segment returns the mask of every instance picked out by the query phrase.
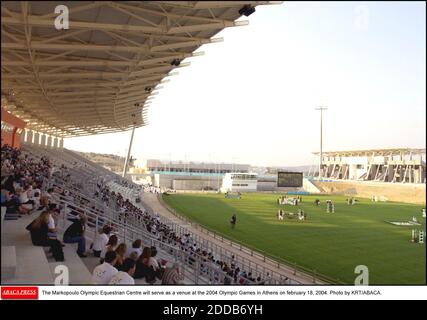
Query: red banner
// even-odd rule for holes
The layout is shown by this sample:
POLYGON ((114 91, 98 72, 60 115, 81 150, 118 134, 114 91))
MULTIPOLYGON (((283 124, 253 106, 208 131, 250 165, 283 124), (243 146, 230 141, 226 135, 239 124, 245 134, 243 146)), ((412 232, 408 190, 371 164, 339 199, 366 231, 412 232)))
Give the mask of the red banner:
POLYGON ((38 299, 38 287, 20 286, 10 286, 6 287, 5 286, 1 287, 1 299, 38 299))

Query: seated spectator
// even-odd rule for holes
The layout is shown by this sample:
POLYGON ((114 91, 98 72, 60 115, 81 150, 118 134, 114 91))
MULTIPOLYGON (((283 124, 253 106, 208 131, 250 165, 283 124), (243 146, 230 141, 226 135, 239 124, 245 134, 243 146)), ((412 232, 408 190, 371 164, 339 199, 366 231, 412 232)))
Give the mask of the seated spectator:
MULTIPOLYGON (((46 191, 48 192, 43 193, 41 198, 43 201, 42 200, 42 205, 45 206, 52 202, 53 197, 52 197, 54 190, 53 188, 50 188, 46 191)), ((41 209, 43 208, 39 208, 39 210, 41 209)))
POLYGON ((138 258, 142 253, 142 241, 141 239, 137 239, 132 243, 132 247, 128 250, 127 254, 128 258, 132 253, 132 252, 136 252, 138 258))
POLYGON ((57 206, 47 206, 49 207, 45 210, 49 212, 49 216, 48 225, 49 237, 53 238, 57 238, 57 231, 56 227, 59 215, 59 209, 54 208, 57 206))
POLYGON ((87 218, 85 216, 81 216, 78 220, 74 221, 66 230, 64 234, 63 241, 66 243, 78 243, 78 245, 77 254, 81 257, 88 257, 85 255, 86 247, 86 240, 84 235, 86 222, 87 222, 87 218))
POLYGON ((95 257, 100 257, 103 249, 107 244, 109 240, 109 235, 111 231, 111 227, 107 225, 105 225, 101 230, 101 232, 96 236, 92 246, 93 253, 95 257))
POLYGON ((118 245, 115 251, 117 256, 117 260, 115 266, 118 270, 121 270, 121 267, 126 257, 127 247, 125 243, 122 243, 118 245))
POLYGON ((132 276, 134 275, 136 267, 135 266, 135 261, 129 258, 126 258, 123 263, 122 266, 122 271, 120 271, 114 275, 109 283, 111 285, 133 285, 135 284, 135 280, 132 276))
POLYGON ((30 232, 33 245, 38 246, 49 246, 48 228, 49 220, 50 213, 47 211, 43 211, 39 216, 28 225, 26 229, 30 232))
POLYGON ((162 278, 163 269, 160 265, 156 258, 155 258, 157 254, 157 250, 156 247, 152 246, 151 249, 151 257, 150 257, 148 262, 148 266, 153 269, 157 278, 160 279, 162 278))
POLYGON ((56 261, 64 261, 64 258, 61 243, 57 239, 53 239, 48 236, 48 231, 49 211, 43 211, 39 216, 39 217, 32 221, 26 228, 30 232, 31 238, 33 245, 38 246, 49 246, 52 253, 56 261))
POLYGON ((7 207, 6 208, 6 213, 15 214, 19 213, 18 208, 20 203, 19 202, 19 198, 13 193, 8 190, 4 189, 2 189, 2 195, 1 206, 7 207))
POLYGON ((20 187, 17 187, 16 189, 15 198, 17 202, 17 209, 18 213, 23 214, 29 214, 31 210, 27 205, 22 202, 22 200, 28 199, 25 194, 24 190, 20 187))
POLYGON ((111 235, 106 246, 102 249, 100 263, 103 263, 106 253, 110 251, 115 251, 116 248, 118 243, 118 237, 115 235, 111 235))
POLYGON ((91 283, 92 281, 92 284, 103 285, 107 285, 111 281, 112 277, 118 273, 118 271, 114 266, 116 262, 117 258, 115 251, 111 251, 106 254, 104 262, 96 267, 93 272, 91 283))
POLYGON ((31 200, 34 201, 34 209, 38 208, 40 205, 40 190, 35 189, 33 192, 31 200))
POLYGON ((138 255, 134 250, 129 257, 131 259, 135 261, 135 263, 138 259, 138 255))
POLYGON ((19 190, 20 191, 20 196, 19 198, 21 206, 21 212, 25 212, 26 214, 30 214, 34 208, 34 204, 35 202, 29 198, 29 193, 32 192, 32 187, 31 185, 19 190))
POLYGON ((134 278, 145 278, 147 282, 147 283, 151 283, 155 282, 155 278, 156 276, 154 270, 150 267, 149 266, 149 261, 151 257, 151 248, 147 247, 143 248, 143 252, 136 262, 136 269, 135 273, 134 278))
POLYGON ((179 268, 179 264, 176 263, 175 262, 171 268, 167 267, 164 272, 163 275, 162 280, 162 284, 167 285, 173 285, 180 284, 183 279, 183 275, 180 275, 179 268))

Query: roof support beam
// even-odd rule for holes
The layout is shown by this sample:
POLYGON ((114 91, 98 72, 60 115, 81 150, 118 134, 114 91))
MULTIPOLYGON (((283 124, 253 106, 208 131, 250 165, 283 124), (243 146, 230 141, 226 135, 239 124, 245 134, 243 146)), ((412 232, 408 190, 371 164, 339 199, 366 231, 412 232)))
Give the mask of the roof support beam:
MULTIPOLYGON (((94 67, 99 66, 103 66, 107 67, 111 66, 120 67, 130 66, 134 65, 141 66, 170 62, 174 59, 182 59, 190 57, 194 57, 203 54, 196 54, 172 54, 169 56, 162 57, 143 60, 138 62, 132 61, 104 60, 56 60, 52 61, 36 59, 35 64, 41 67, 69 66, 71 67, 76 66, 81 67, 92 66, 94 67)), ((4 66, 31 66, 31 62, 25 61, 2 60, 1 64, 4 66)))
MULTIPOLYGON (((209 30, 221 29, 229 27, 248 25, 248 21, 228 21, 224 20, 220 22, 217 22, 193 25, 168 28, 160 25, 156 27, 152 26, 122 25, 118 24, 98 23, 93 22, 73 21, 69 21, 70 29, 86 29, 95 30, 118 31, 130 31, 151 33, 158 34, 172 34, 190 32, 195 32, 209 30)), ((54 19, 44 19, 37 16, 33 15, 28 17, 27 21, 28 25, 43 27, 54 27, 54 19)), ((22 21, 17 17, 2 17, 1 21, 2 25, 21 25, 22 21)))
MULTIPOLYGON (((136 46, 101 45, 74 43, 61 44, 59 43, 43 43, 39 41, 33 41, 31 44, 31 48, 39 50, 68 50, 99 51, 125 52, 142 53, 152 53, 187 47, 199 46, 203 44, 219 42, 222 41, 222 38, 199 40, 194 40, 169 44, 161 45, 150 47, 146 45, 136 46)), ((2 42, 1 46, 2 50, 9 49, 26 49, 26 46, 22 43, 6 42, 2 42)), ((185 52, 178 52, 178 54, 185 55, 185 52)))

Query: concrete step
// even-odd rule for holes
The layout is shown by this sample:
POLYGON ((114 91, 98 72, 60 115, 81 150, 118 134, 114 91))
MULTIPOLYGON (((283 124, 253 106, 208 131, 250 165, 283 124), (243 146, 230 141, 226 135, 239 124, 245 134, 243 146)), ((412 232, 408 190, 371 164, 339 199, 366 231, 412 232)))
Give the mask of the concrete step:
POLYGON ((39 215, 36 213, 34 213, 29 216, 23 216, 17 220, 8 220, 2 221, 2 232, 1 237, 2 241, 2 245, 17 246, 32 246, 30 234, 25 228, 29 223, 35 219, 39 215))
POLYGON ((11 279, 15 278, 16 274, 16 247, 14 246, 2 246, 1 251, 1 262, 2 260, 1 269, 1 277, 2 281, 7 279, 11 279))
MULTIPOLYGON (((43 247, 38 247, 30 245, 31 246, 16 246, 16 270, 14 278, 5 280, 2 279, 2 284, 19 284, 24 285, 33 284, 37 284, 41 285, 46 284, 53 284, 53 279, 45 253, 43 247)), ((2 266, 4 262, 2 257, 2 266)))
POLYGON ((82 261, 92 275, 94 268, 100 264, 100 258, 98 257, 93 256, 91 252, 87 252, 89 253, 85 253, 89 256, 87 258, 83 258, 82 261))
POLYGON ((7 207, 3 206, 1 206, 1 220, 2 224, 5 217, 7 209, 7 207))
POLYGON ((65 261, 61 262, 57 262, 51 257, 48 258, 49 263, 49 267, 51 272, 54 279, 58 274, 55 273, 55 268, 59 265, 64 265, 68 267, 69 275, 69 284, 77 285, 90 284, 91 274, 86 266, 81 259, 86 259, 78 257, 76 250, 74 246, 67 244, 63 249, 65 261))

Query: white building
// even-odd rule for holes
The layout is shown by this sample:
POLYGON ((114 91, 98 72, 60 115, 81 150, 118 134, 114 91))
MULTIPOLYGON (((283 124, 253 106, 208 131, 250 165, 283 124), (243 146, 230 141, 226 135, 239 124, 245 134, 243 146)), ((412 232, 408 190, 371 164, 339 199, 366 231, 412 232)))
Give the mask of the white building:
POLYGON ((235 192, 257 192, 257 173, 226 173, 223 179, 222 183, 221 192, 228 192, 226 191, 235 192))
MULTIPOLYGON (((388 182, 415 183, 425 183, 426 176, 425 157, 425 149, 416 149, 403 148, 399 149, 389 149, 367 150, 327 152, 323 152, 322 166, 321 171, 321 177, 324 178, 343 180, 375 181, 388 182)), ((313 154, 320 155, 317 152, 313 154)))

